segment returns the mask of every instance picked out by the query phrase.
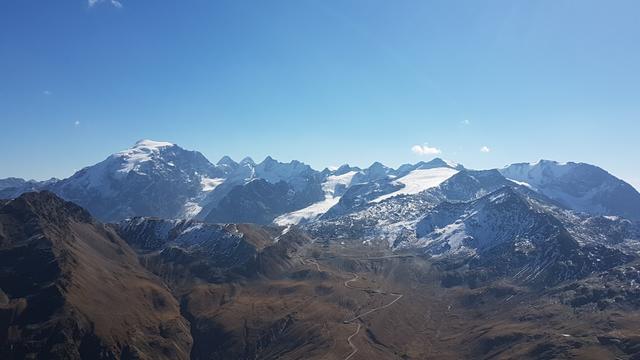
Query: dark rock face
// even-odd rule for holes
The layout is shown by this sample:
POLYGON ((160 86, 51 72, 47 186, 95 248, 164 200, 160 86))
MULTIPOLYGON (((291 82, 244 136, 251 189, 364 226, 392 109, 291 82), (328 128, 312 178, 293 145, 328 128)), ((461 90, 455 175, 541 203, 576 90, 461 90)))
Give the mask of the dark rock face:
POLYGON ((279 215, 305 207, 324 198, 324 194, 319 183, 312 183, 301 189, 297 190, 288 183, 281 181, 274 184, 262 179, 258 179, 241 186, 237 186, 218 203, 217 207, 212 210, 206 218, 206 222, 221 223, 229 223, 233 222, 244 223, 269 224, 279 215))
POLYGON ((73 359, 88 358, 104 359, 115 358, 188 358, 192 342, 187 322, 180 314, 178 303, 162 283, 139 265, 136 254, 112 229, 94 221, 86 211, 76 205, 62 200, 51 193, 26 193, 15 200, 4 202, 0 210, 0 357, 8 359, 31 358, 73 359))
POLYGON ((26 180, 18 178, 7 178, 3 179, 0 179, 0 199, 9 199, 14 198, 24 193, 29 192, 41 190, 51 186, 60 180, 54 178, 44 181, 26 180))
POLYGON ((505 244, 496 247, 486 252, 484 256, 473 259, 469 264, 473 267, 489 270, 493 277, 509 276, 519 283, 536 288, 549 288, 566 281, 575 281, 595 273, 609 269, 632 260, 634 258, 614 249, 594 245, 581 246, 565 231, 556 236, 547 239, 537 245, 536 249, 525 254, 512 246, 505 244))
POLYGON ((599 310, 610 309, 628 310, 628 311, 640 309, 640 266, 636 261, 626 264, 611 268, 596 275, 591 276, 581 280, 561 287, 552 292, 551 296, 558 298, 560 302, 571 306, 577 309, 595 309, 599 310))
POLYGON ((329 172, 318 172, 307 165, 295 160, 288 163, 279 162, 268 156, 258 165, 250 157, 234 165, 228 165, 228 159, 224 159, 223 165, 232 170, 227 173, 224 182, 213 191, 206 195, 202 203, 203 208, 197 217, 211 222, 220 222, 223 217, 225 222, 245 222, 268 223, 274 218, 286 212, 297 210, 319 200, 323 199, 324 195, 321 184, 329 172), (244 203, 237 206, 245 206, 247 202, 253 202, 257 208, 265 209, 266 214, 259 221, 247 220, 256 218, 255 210, 253 216, 241 217, 230 220, 228 215, 221 215, 221 213, 231 211, 237 213, 241 210, 235 208, 233 202, 239 198, 243 198, 244 203), (262 181, 264 184, 252 184, 256 181, 262 181), (251 198, 252 194, 256 194, 257 198, 251 198), (278 198, 286 195, 286 200, 278 198), (216 208, 223 206, 225 210, 216 208))
POLYGON ((439 187, 432 190, 435 196, 450 202, 461 202, 475 200, 487 194, 495 191, 505 186, 512 186, 513 184, 506 179, 496 170, 485 170, 481 171, 463 170, 453 176, 443 183, 439 187))
POLYGON ((154 258, 163 263, 174 262, 184 264, 195 262, 213 269, 227 269, 241 267, 254 259, 262 248, 273 243, 273 233, 264 230, 257 226, 251 225, 228 225, 212 224, 191 220, 164 220, 156 218, 134 218, 120 222, 117 226, 117 230, 121 237, 142 254, 152 253, 147 259, 154 258))
POLYGON ((8 188, 13 188, 22 186, 27 183, 27 181, 20 178, 10 177, 8 178, 0 179, 0 190, 2 190, 8 188))
POLYGON ((321 217, 323 219, 329 219, 344 215, 366 208, 371 200, 375 199, 383 195, 391 193, 400 189, 403 185, 393 184, 388 178, 384 178, 368 182, 353 185, 348 188, 335 206, 334 206, 321 217))

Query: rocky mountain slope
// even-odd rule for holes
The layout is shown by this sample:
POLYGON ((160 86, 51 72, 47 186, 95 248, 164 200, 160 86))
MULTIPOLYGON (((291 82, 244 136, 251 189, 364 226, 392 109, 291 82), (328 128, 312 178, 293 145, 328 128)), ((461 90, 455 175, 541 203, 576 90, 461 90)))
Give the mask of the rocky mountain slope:
POLYGON ((519 182, 557 201, 567 208, 595 215, 611 215, 620 216, 634 220, 640 220, 640 194, 630 185, 613 176, 601 168, 586 163, 559 163, 554 161, 542 160, 534 164, 524 163, 510 165, 500 170, 505 177, 519 182))
MULTIPOLYGON (((234 278, 269 274, 275 270, 265 265, 273 252, 277 253, 280 246, 295 248, 295 244, 312 240, 295 228, 287 227, 268 227, 251 224, 213 224, 195 220, 168 220, 139 217, 123 221, 116 225, 117 233, 144 257, 147 266, 163 277, 167 275, 165 266, 171 265, 171 273, 175 274, 174 265, 178 265, 189 274, 191 282, 200 277, 208 281, 217 282, 234 278)), ((287 262, 285 256, 272 260, 283 264, 287 262)))
POLYGON ((376 190, 373 191, 374 195, 364 189, 352 187, 352 192, 347 191, 341 200, 345 200, 329 211, 316 222, 306 225, 307 230, 316 236, 322 238, 377 240, 383 240, 390 245, 415 238, 416 223, 434 207, 444 201, 450 201, 461 202, 474 200, 504 186, 517 186, 507 180, 495 170, 480 171, 462 170, 436 186, 432 186, 421 192, 414 194, 403 194, 378 201, 373 201, 380 198, 376 190))
POLYGON ((44 181, 26 180, 20 178, 10 177, 11 178, 0 179, 0 199, 8 199, 17 197, 26 192, 36 191, 40 189, 43 189, 53 184, 60 180, 53 178, 44 181))
POLYGON ((51 186, 50 190, 68 200, 73 201, 88 209, 96 217, 104 221, 113 221, 133 216, 158 216, 170 218, 188 215, 198 210, 197 199, 203 191, 211 191, 218 185, 224 175, 223 171, 214 166, 200 153, 183 149, 171 143, 143 140, 136 143, 132 148, 112 155, 98 164, 82 169, 69 178, 59 181, 51 186))
POLYGON ((192 342, 188 321, 181 316, 178 303, 163 283, 139 264, 136 254, 112 229, 94 221, 88 213, 77 205, 62 200, 49 192, 24 194, 16 199, 0 203, 0 357, 4 359, 42 358, 57 359, 107 359, 111 358, 148 359, 189 359, 192 342))

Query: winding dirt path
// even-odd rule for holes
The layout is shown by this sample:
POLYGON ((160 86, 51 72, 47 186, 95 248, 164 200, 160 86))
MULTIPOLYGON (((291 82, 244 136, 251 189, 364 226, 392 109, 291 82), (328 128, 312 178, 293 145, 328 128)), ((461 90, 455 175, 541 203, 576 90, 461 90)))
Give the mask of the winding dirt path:
MULTIPOLYGON (((372 313, 386 308, 391 306, 399 300, 405 295, 401 294, 398 294, 392 293, 389 295, 396 296, 396 298, 387 304, 380 307, 369 310, 357 316, 347 320, 345 320, 345 323, 350 323, 363 317, 372 313)), ((387 294, 385 293, 380 293, 383 294, 387 294)))
POLYGON ((344 286, 351 289, 362 290, 362 289, 357 288, 350 285, 349 284, 350 282, 357 281, 359 277, 357 274, 353 273, 352 275, 354 276, 353 278, 348 280, 344 282, 344 286))
MULTIPOLYGON (((387 293, 378 289, 373 291, 382 295, 390 295, 395 297, 395 299, 385 305, 375 308, 369 310, 343 322, 345 324, 350 324, 357 320, 359 320, 363 317, 373 313, 377 311, 382 310, 391 306, 401 299, 405 295, 397 293, 387 293)), ((362 327, 361 323, 357 323, 357 329, 347 338, 347 342, 352 349, 351 353, 347 355, 344 360, 350 360, 358 351, 358 349, 352 341, 353 337, 357 336, 362 327)), ((344 282, 344 286, 350 289, 364 291, 371 291, 370 289, 354 287, 350 283, 359 280, 359 275, 352 272, 353 278, 349 279, 344 282)), ((305 259, 304 262, 313 265, 320 271, 320 267, 316 260, 310 259, 305 259)))
POLYGON ((321 271, 320 267, 316 260, 312 259, 305 259, 304 261, 307 263, 314 265, 315 265, 316 268, 318 272, 322 272, 321 271))
POLYGON ((351 342, 352 338, 356 336, 359 332, 361 328, 361 324, 359 323, 358 322, 356 331, 347 338, 347 341, 350 346, 351 346, 352 350, 352 352, 343 360, 348 360, 358 352, 358 348, 351 342))

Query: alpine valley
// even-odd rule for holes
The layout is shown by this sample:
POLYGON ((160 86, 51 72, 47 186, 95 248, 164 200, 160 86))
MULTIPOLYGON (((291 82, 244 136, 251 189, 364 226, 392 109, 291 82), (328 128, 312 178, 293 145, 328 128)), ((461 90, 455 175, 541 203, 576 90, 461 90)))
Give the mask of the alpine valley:
POLYGON ((437 158, 393 169, 377 162, 365 169, 347 165, 319 171, 299 161, 283 163, 269 157, 258 163, 248 157, 238 162, 226 156, 214 164, 201 154, 168 142, 141 140, 129 149, 117 153, 66 178, 41 181, 0 178, 0 359, 547 359, 640 359, 640 192, 596 165, 544 160, 481 170, 437 158))

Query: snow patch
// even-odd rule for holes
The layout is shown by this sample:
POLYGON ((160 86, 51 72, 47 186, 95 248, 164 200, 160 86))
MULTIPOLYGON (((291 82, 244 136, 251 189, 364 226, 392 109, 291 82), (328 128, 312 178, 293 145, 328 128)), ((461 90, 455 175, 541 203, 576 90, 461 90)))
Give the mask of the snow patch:
POLYGON ((333 175, 326 178, 326 181, 321 185, 325 195, 325 199, 315 203, 305 208, 289 213, 278 216, 274 221, 275 224, 282 226, 290 224, 298 224, 304 221, 314 220, 326 212, 332 207, 338 203, 340 196, 336 196, 336 188, 341 185, 347 187, 351 184, 353 177, 359 172, 355 171, 351 171, 341 175, 333 175))
POLYGON ((281 236, 283 236, 289 232, 291 230, 292 226, 293 225, 289 224, 283 229, 280 235, 274 238, 274 242, 276 242, 276 243, 280 240, 281 236))
POLYGON ((503 203, 507 195, 505 192, 499 192, 501 193, 494 194, 489 197, 489 201, 493 203, 503 203))
POLYGON ((334 196, 336 188, 340 185, 347 187, 351 184, 353 177, 359 172, 355 171, 351 171, 341 175, 334 175, 327 177, 326 181, 322 185, 323 191, 325 192, 325 196, 329 195, 334 196))
POLYGON ((209 178, 203 177, 200 182, 202 187, 202 191, 206 192, 210 192, 214 190, 217 186, 221 185, 225 180, 224 178, 209 178))
POLYGON ((182 212, 180 215, 181 218, 190 219, 194 218, 196 216, 201 212, 203 208, 198 202, 193 201, 189 201, 184 204, 182 212))
POLYGON ((142 139, 144 140, 140 140, 135 144, 134 148, 144 147, 149 148, 155 148, 170 147, 175 145, 175 144, 168 142, 164 142, 151 140, 147 139, 142 139))
POLYGON ((305 208, 289 213, 278 216, 273 222, 278 225, 283 226, 290 224, 298 224, 302 222, 315 219, 328 211, 332 207, 338 203, 340 197, 334 198, 329 198, 313 204, 305 208))
POLYGON ((447 165, 453 168, 456 168, 460 166, 460 164, 454 161, 443 159, 442 159, 447 165))
POLYGON ((151 161, 154 155, 159 153, 162 148, 175 146, 174 144, 167 142, 161 142, 149 140, 140 140, 135 144, 133 148, 119 152, 113 155, 114 157, 123 159, 123 163, 117 171, 118 173, 125 174, 133 171, 137 171, 140 164, 146 162, 151 161))
POLYGON ((516 180, 507 178, 507 180, 512 182, 518 185, 524 186, 530 189, 534 189, 534 187, 530 184, 526 182, 516 180))
POLYGON ((439 185, 454 175, 458 173, 458 170, 444 167, 439 168, 427 169, 419 169, 411 171, 406 175, 391 183, 395 185, 400 184, 405 186, 397 191, 378 197, 370 202, 375 203, 400 195, 407 195, 416 194, 439 185))
POLYGON ((200 230, 204 227, 204 224, 202 223, 194 223, 192 224, 181 232, 181 236, 182 235, 195 231, 200 230))

